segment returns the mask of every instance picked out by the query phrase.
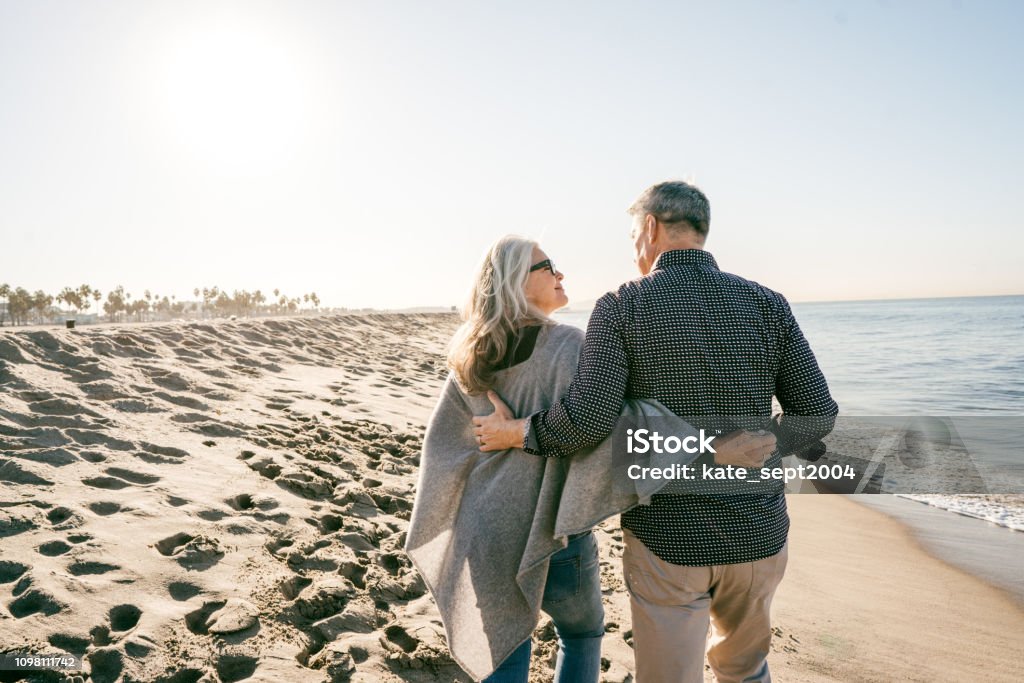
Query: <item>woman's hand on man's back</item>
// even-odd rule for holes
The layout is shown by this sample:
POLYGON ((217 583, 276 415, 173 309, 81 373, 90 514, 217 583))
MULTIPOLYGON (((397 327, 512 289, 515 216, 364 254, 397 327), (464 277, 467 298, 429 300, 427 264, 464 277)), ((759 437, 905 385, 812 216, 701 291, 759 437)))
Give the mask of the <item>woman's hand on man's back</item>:
POLYGON ((716 465, 729 465, 748 468, 760 468, 776 448, 776 438, 773 433, 765 431, 755 432, 740 430, 721 437, 717 437, 714 443, 716 452, 714 459, 716 465))

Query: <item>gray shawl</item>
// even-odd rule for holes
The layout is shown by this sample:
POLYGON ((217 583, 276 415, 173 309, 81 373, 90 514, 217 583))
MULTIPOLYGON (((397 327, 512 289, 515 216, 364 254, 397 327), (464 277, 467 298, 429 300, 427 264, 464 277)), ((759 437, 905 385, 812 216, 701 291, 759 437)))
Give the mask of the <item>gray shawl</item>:
MULTIPOLYGON (((445 626, 449 647, 456 662, 478 681, 488 675, 527 638, 537 625, 551 555, 566 546, 568 535, 588 530, 608 517, 645 502, 667 482, 663 480, 638 480, 623 487, 621 475, 613 484, 611 439, 566 458, 543 458, 517 449, 494 453, 481 453, 474 438, 471 417, 494 412, 487 396, 469 396, 449 376, 428 426, 424 442, 417 492, 405 548, 433 595, 445 626)), ((530 359, 498 373, 494 388, 517 416, 525 416, 549 407, 565 393, 575 373, 584 336, 580 330, 563 324, 542 328, 530 359)), ((694 428, 654 401, 628 401, 622 415, 643 426, 648 418, 657 418, 658 429, 672 428, 675 435, 694 434, 694 428)), ((672 456, 671 462, 687 464, 697 456, 672 456)))

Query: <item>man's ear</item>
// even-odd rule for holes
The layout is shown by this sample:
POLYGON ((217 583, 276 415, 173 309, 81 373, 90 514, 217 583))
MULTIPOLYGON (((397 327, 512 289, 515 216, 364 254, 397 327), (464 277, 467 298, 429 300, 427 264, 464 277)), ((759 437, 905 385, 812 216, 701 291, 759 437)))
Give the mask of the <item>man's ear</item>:
POLYGON ((658 232, 660 227, 656 218, 651 214, 646 214, 644 221, 644 230, 648 238, 648 242, 653 245, 656 241, 658 236, 658 232))

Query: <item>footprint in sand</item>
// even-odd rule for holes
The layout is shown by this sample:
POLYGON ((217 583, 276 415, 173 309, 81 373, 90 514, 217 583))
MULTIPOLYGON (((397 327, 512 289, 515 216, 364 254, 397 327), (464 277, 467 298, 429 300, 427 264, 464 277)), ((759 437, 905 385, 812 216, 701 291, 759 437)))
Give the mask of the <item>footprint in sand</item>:
POLYGON ((179 463, 190 457, 189 452, 179 448, 168 446, 162 446, 142 441, 139 445, 141 451, 136 453, 135 456, 146 461, 158 464, 169 463, 179 463))
POLYGON ((77 527, 82 523, 82 519, 72 510, 63 506, 59 506, 49 511, 46 515, 47 520, 52 524, 55 529, 63 529, 77 527))
POLYGON ((88 395, 90 399, 101 401, 110 401, 129 398, 129 395, 125 393, 118 387, 112 384, 96 381, 98 382, 81 383, 78 388, 84 393, 88 395))
POLYGON ((283 469, 279 464, 275 463, 272 457, 268 456, 264 456, 253 459, 256 455, 255 452, 248 450, 243 450, 238 457, 238 459, 245 461, 247 466, 252 470, 269 479, 275 479, 283 469))
POLYGON ((173 350, 176 355, 180 357, 195 360, 200 360, 204 358, 204 355, 182 348, 177 348, 173 350))
POLYGON ((170 371, 142 368, 143 372, 148 375, 151 381, 155 384, 165 389, 178 392, 189 392, 192 388, 192 383, 180 374, 170 371))
POLYGON ((216 661, 215 668, 218 676, 223 683, 232 683, 243 680, 252 676, 257 667, 258 659, 250 656, 237 654, 227 654, 222 656, 216 661))
POLYGON ((106 473, 135 484, 144 485, 152 484, 160 481, 161 477, 151 474, 140 472, 118 467, 110 467, 105 470, 106 473))
POLYGON ((68 417, 84 415, 91 417, 101 417, 101 415, 93 411, 78 403, 60 398, 54 397, 41 400, 30 402, 27 407, 30 412, 37 414, 51 416, 63 416, 68 417))
POLYGON ((256 503, 251 495, 246 493, 242 493, 231 497, 225 500, 228 505, 235 510, 240 511, 250 510, 256 507, 256 503))
POLYGON ((317 519, 312 520, 311 523, 318 527, 322 533, 329 534, 340 530, 344 528, 345 521, 343 517, 335 514, 326 514, 317 519))
POLYGON ((296 599, 292 608, 297 615, 304 619, 311 621, 318 621, 335 615, 343 611, 345 607, 353 596, 352 586, 344 580, 333 578, 321 579, 316 585, 311 587, 296 599))
POLYGON ((61 632, 50 634, 47 639, 50 645, 62 651, 81 656, 85 653, 88 648, 92 643, 90 638, 75 635, 61 632))
POLYGON ((126 641, 124 644, 124 650, 127 655, 137 660, 143 659, 149 655, 157 646, 155 642, 147 636, 142 636, 135 640, 126 641))
POLYGON ((92 644, 100 647, 111 644, 112 640, 109 627, 105 625, 98 625, 89 630, 89 632, 92 644))
POLYGON ((123 669, 123 655, 117 649, 110 648, 94 650, 86 656, 91 668, 90 683, 115 683, 119 678, 123 669))
POLYGON ((99 575, 120 569, 120 566, 96 561, 78 561, 68 566, 68 571, 74 576, 99 575))
POLYGON ((63 448, 53 448, 33 451, 16 451, 11 453, 12 456, 55 467, 62 467, 79 461, 79 458, 69 451, 63 448))
POLYGON ((108 516, 128 509, 123 507, 119 503, 110 501, 99 501, 87 505, 88 508, 94 513, 101 516, 108 516))
POLYGON ((173 415, 169 418, 171 421, 179 423, 186 424, 197 422, 204 422, 213 419, 209 416, 201 413, 191 413, 181 413, 173 415))
POLYGON ((40 545, 37 549, 40 554, 51 557, 62 555, 71 550, 71 546, 60 540, 54 540, 40 545))
POLYGON ((121 479, 110 477, 90 477, 82 480, 82 483, 88 486, 108 490, 119 490, 133 485, 121 479))
POLYGON ((205 521, 219 521, 228 516, 228 513, 221 510, 210 509, 208 510, 203 510, 196 513, 196 516, 205 521))
POLYGON ((401 648, 404 652, 409 653, 414 652, 419 644, 419 640, 409 634, 404 627, 398 624, 393 624, 385 629, 384 633, 387 640, 401 648))
POLYGON ((207 601, 199 608, 185 615, 186 626, 193 633, 199 635, 225 635, 247 631, 259 623, 257 608, 249 602, 238 598, 233 598, 226 600, 207 601))
POLYGON ((387 553, 379 555, 376 559, 376 563, 387 571, 393 576, 402 576, 408 573, 411 569, 411 564, 404 553, 387 553))
POLYGON ((277 410, 281 411, 289 408, 291 401, 286 402, 276 401, 265 403, 265 407, 272 410, 277 410))
POLYGON ((0 584, 13 582, 21 577, 29 568, 28 566, 17 562, 5 560, 0 560, 0 584))
POLYGON ((239 436, 243 436, 245 431, 236 427, 213 421, 202 423, 195 423, 189 430, 208 436, 222 438, 227 438, 239 436))
POLYGON ((53 482, 44 478, 13 460, 7 460, 4 462, 0 462, 0 482, 21 485, 48 486, 53 484, 53 482))
POLYGON ((161 477, 118 467, 106 468, 105 473, 113 476, 92 477, 83 479, 82 483, 92 487, 110 490, 119 490, 134 485, 149 485, 159 481, 161 477))
POLYGON ((130 630, 136 626, 141 618, 142 612, 138 607, 132 604, 123 604, 111 608, 108 615, 110 626, 112 631, 121 632, 125 632, 130 630))
POLYGON ((59 429, 43 426, 23 427, 19 429, 10 429, 13 433, 8 435, 16 438, 6 441, 5 449, 12 449, 17 450, 29 448, 53 448, 65 446, 69 443, 69 438, 59 429))
POLYGON ((300 575, 296 575, 281 582, 279 587, 282 593, 287 600, 294 600, 300 595, 302 591, 312 583, 312 579, 300 575))
POLYGON ((110 405, 116 410, 126 413, 150 413, 165 412, 164 408, 160 407, 149 401, 133 399, 124 399, 112 401, 110 405))
MULTIPOLYGON (((365 578, 368 568, 365 564, 362 564, 358 561, 345 561, 339 567, 338 574, 350 580, 356 588, 362 590, 366 588, 365 578)), ((364 557, 363 562, 367 561, 364 557)))
POLYGON ((206 410, 210 407, 205 403, 199 400, 186 395, 175 395, 164 392, 154 392, 152 396, 172 404, 196 410, 206 410))
POLYGON ((21 595, 9 604, 8 609, 13 616, 18 619, 24 618, 34 614, 40 614, 46 616, 51 616, 63 610, 64 606, 51 595, 39 590, 29 590, 21 595))
POLYGON ((295 542, 292 538, 282 537, 278 537, 271 540, 264 544, 265 549, 274 556, 283 559, 287 556, 288 552, 280 552, 294 546, 295 542))
POLYGON ((64 434, 78 445, 83 446, 104 446, 112 450, 123 451, 128 451, 135 450, 135 444, 129 441, 115 438, 103 433, 94 430, 72 429, 65 429, 64 434))
POLYGON ((160 554, 166 557, 173 557, 181 566, 201 571, 210 567, 217 563, 225 554, 219 541, 213 538, 202 536, 195 536, 182 532, 158 541, 154 546, 160 554))
POLYGON ((330 496, 334 489, 336 483, 320 476, 298 471, 294 471, 283 474, 276 479, 276 483, 283 488, 307 499, 316 499, 330 496))
POLYGON ((163 539, 155 544, 156 549, 164 556, 172 556, 188 543, 196 537, 182 532, 163 539))
POLYGON ((191 583, 178 581, 170 583, 167 588, 169 593, 174 600, 179 601, 186 601, 197 595, 201 592, 201 587, 191 583))

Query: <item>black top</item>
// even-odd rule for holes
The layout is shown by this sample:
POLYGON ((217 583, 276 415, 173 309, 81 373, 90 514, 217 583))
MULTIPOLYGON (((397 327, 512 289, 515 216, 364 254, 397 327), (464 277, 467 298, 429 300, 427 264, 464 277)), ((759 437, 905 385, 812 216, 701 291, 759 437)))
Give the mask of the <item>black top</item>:
MULTIPOLYGON (((662 253, 650 274, 625 284, 597 301, 588 325, 577 373, 566 394, 548 410, 534 414, 523 446, 528 452, 559 457, 596 443, 612 432, 625 398, 655 399, 696 426, 701 416, 737 416, 762 419, 771 416, 773 394, 788 416, 823 416, 818 420, 802 421, 799 428, 784 416, 778 426, 780 449, 765 462, 768 467, 780 466, 782 454, 802 448, 830 432, 838 407, 784 296, 754 282, 720 271, 712 255, 702 250, 676 250, 662 253)), ((622 515, 622 526, 631 531, 662 560, 679 565, 704 566, 754 561, 776 554, 786 541, 789 524, 784 494, 765 495, 654 495, 651 504, 636 507, 622 515)))
POLYGON ((517 329, 514 333, 509 333, 508 344, 505 356, 499 364, 497 369, 506 369, 523 362, 529 359, 534 349, 541 326, 537 325, 517 329))

